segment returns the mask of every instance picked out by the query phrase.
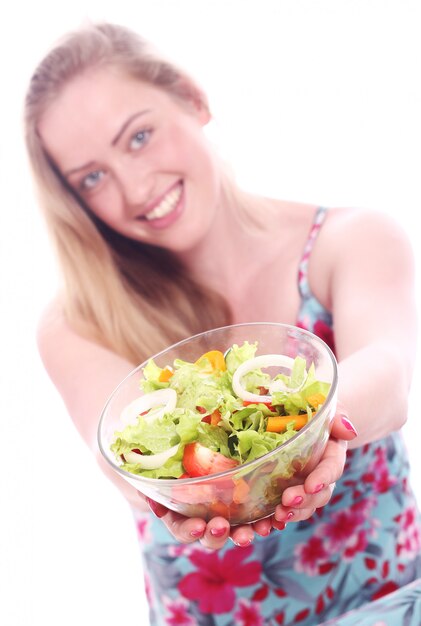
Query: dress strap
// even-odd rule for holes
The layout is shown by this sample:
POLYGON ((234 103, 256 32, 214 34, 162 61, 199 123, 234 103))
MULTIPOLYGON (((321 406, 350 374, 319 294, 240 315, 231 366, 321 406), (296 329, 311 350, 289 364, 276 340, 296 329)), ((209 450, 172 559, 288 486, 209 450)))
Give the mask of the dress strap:
POLYGON ((308 265, 310 256, 315 242, 327 213, 327 207, 318 207, 316 211, 310 231, 303 252, 299 265, 298 276, 298 286, 299 292, 302 298, 308 298, 312 296, 308 280, 308 265))

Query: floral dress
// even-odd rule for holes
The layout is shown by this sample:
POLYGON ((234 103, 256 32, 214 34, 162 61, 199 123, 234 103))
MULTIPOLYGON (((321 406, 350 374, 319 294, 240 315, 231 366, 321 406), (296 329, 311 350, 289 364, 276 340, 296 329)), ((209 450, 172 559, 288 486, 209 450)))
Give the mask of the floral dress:
MULTIPOLYGON (((421 536, 419 515, 409 483, 407 454, 400 433, 395 433, 383 439, 348 452, 345 470, 328 505, 317 510, 309 520, 287 524, 283 531, 273 530, 268 537, 257 536, 249 547, 238 547, 229 541, 218 551, 206 550, 199 542, 187 545, 176 542, 162 522, 150 513, 135 512, 142 555, 151 626, 315 626, 321 624, 340 626, 421 626, 421 536)), ((317 211, 299 268, 299 285, 301 304, 297 325, 315 333, 335 349, 331 316, 311 293, 307 278, 307 267, 312 248, 326 213, 321 207, 317 211)))

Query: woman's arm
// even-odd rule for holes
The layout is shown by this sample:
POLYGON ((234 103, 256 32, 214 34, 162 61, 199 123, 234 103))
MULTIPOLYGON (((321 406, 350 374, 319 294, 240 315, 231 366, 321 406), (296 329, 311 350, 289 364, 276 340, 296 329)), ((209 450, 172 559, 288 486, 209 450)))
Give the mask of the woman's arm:
POLYGON ((390 217, 375 212, 355 211, 340 217, 335 226, 333 250, 333 264, 331 290, 336 348, 339 365, 339 396, 359 434, 349 447, 355 447, 380 438, 401 428, 407 417, 408 396, 415 359, 416 337, 416 312, 414 288, 414 262, 411 248, 407 236, 390 217))
POLYGON ((108 477, 119 489, 132 505, 146 508, 140 499, 136 490, 111 469, 101 455, 97 443, 97 430, 100 414, 109 395, 127 374, 133 369, 134 365, 102 347, 81 337, 67 324, 58 302, 54 302, 45 311, 39 323, 37 337, 40 355, 47 372, 62 398, 70 416, 80 434, 96 457, 102 469, 108 477))
MULTIPOLYGON (((334 212, 320 234, 316 247, 320 282, 330 276, 330 303, 333 315, 336 350, 339 364, 339 413, 350 419, 359 434, 355 437, 347 437, 340 430, 341 415, 335 420, 333 434, 321 462, 307 478, 304 485, 288 488, 282 495, 282 505, 277 507, 275 518, 280 521, 288 521, 287 514, 293 514, 293 520, 307 519, 314 509, 328 502, 335 482, 341 474, 343 457, 338 447, 342 443, 335 438, 348 439, 350 448, 354 448, 387 435, 401 428, 406 419, 409 390, 415 358, 416 330, 416 318, 414 288, 414 262, 408 239, 400 227, 390 218, 380 213, 354 210, 334 212), (317 484, 325 486, 315 496, 313 487, 317 484), (301 499, 294 507, 295 498, 301 499)), ((317 287, 316 280, 311 288, 317 287)))

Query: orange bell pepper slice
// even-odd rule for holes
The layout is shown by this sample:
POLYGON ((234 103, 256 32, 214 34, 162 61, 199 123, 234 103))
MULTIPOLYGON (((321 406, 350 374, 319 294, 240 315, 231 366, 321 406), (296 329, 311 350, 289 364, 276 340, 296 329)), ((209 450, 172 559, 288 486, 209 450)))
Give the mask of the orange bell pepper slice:
POLYGON ((202 355, 195 363, 195 365, 207 365, 206 361, 211 365, 209 370, 209 366, 204 368, 204 372, 211 373, 218 371, 226 371, 226 365, 224 356, 222 352, 218 350, 212 350, 202 355))
POLYGON ((171 367, 166 366, 161 372, 158 378, 159 382, 168 382, 173 375, 174 373, 171 367))
POLYGON ((289 423, 294 422, 294 427, 297 431, 307 424, 308 417, 305 413, 305 415, 294 415, 274 417, 268 417, 266 430, 269 432, 273 432, 280 433, 285 432, 289 423))
POLYGON ((316 409, 325 402, 326 399, 324 395, 320 393, 316 393, 307 397, 307 401, 312 407, 316 409))

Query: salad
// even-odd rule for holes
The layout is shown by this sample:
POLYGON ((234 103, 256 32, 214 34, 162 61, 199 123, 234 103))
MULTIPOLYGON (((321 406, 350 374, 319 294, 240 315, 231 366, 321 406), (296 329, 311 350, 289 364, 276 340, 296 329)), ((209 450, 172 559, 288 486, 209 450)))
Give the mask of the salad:
POLYGON ((325 401, 330 389, 330 383, 317 380, 313 363, 308 367, 305 359, 299 356, 294 359, 280 354, 255 355, 259 344, 246 342, 240 346, 235 344, 223 354, 219 349, 207 352, 193 363, 176 358, 172 364, 160 369, 152 358, 143 369, 143 377, 139 384, 143 394, 124 409, 120 417, 122 429, 115 433, 111 447, 121 468, 131 473, 151 478, 180 479, 210 475, 228 470, 258 458, 273 450, 292 437, 311 420, 325 401))

